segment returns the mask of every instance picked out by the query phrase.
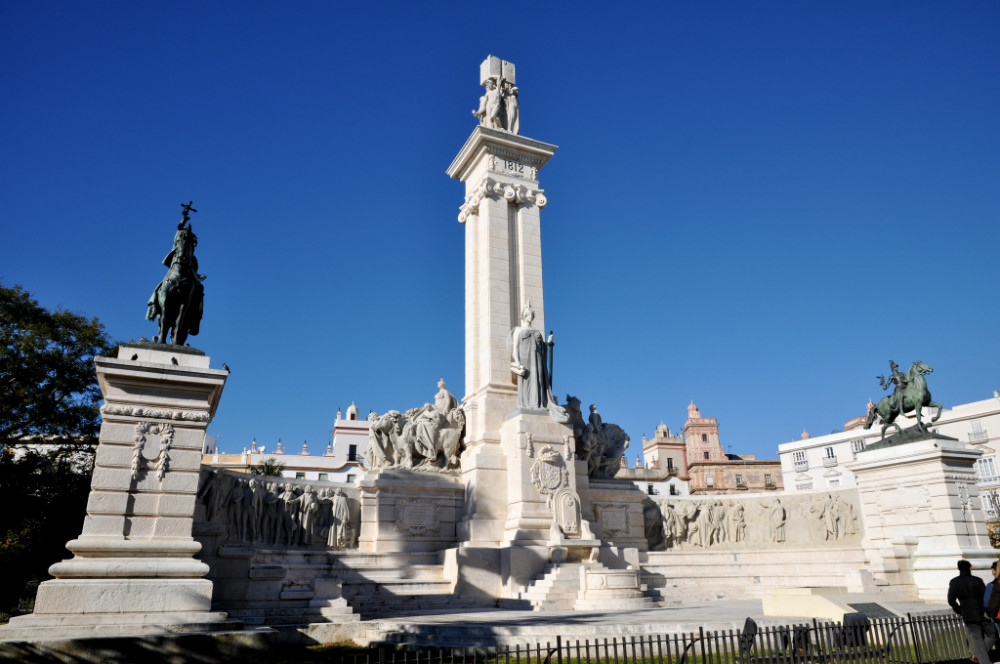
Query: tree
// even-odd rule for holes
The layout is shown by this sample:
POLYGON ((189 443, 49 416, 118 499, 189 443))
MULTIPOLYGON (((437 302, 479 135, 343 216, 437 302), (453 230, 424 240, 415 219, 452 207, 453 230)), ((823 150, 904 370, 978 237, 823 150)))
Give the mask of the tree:
POLYGON ((280 477, 284 468, 284 464, 272 458, 268 458, 259 465, 251 468, 250 473, 254 475, 280 477))
POLYGON ((10 611, 29 580, 46 578, 48 566, 67 556, 63 544, 79 534, 85 511, 100 421, 99 406, 101 395, 93 364, 94 355, 107 354, 115 347, 98 320, 64 311, 50 311, 42 307, 20 286, 9 288, 0 283, 0 506, 0 564, 6 573, 0 579, 0 611, 10 611))
POLYGON ((36 440, 79 445, 96 444, 99 427, 99 403, 101 396, 93 365, 94 355, 108 354, 115 346, 99 321, 66 311, 50 311, 42 307, 19 285, 9 289, 0 284, 0 395, 0 444, 6 447, 36 440))

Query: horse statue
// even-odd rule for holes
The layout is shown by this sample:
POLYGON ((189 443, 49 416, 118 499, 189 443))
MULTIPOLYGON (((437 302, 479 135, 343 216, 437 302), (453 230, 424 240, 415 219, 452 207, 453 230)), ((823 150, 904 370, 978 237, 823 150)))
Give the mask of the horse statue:
POLYGON ((184 216, 177 228, 172 249, 162 263, 168 267, 167 274, 156 288, 148 301, 146 319, 152 321, 159 318, 157 342, 166 344, 169 332, 172 344, 183 345, 189 335, 198 335, 203 308, 204 288, 201 282, 207 277, 198 274, 198 262, 193 253, 198 241, 190 223, 190 212, 195 211, 190 204, 183 204, 184 216))
MULTIPOLYGON (((927 434, 927 429, 921 419, 921 408, 931 406, 939 409, 930 423, 936 422, 941 415, 942 406, 931 400, 924 375, 933 372, 932 368, 922 362, 918 361, 912 364, 904 380, 893 380, 894 376, 890 378, 890 383, 895 381, 896 387, 893 394, 882 398, 877 405, 871 408, 864 428, 869 430, 878 415, 883 421, 881 441, 885 441, 885 432, 890 425, 895 427, 902 434, 902 429, 895 422, 896 418, 911 411, 916 411, 917 428, 927 434)), ((882 384, 886 386, 884 379, 882 384)))

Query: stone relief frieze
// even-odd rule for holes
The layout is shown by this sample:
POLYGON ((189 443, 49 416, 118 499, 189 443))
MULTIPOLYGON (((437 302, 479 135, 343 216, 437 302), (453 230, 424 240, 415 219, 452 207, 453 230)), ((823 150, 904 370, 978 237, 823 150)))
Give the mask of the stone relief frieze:
POLYGON ((147 422, 140 422, 135 425, 135 430, 131 466, 131 476, 134 481, 144 472, 152 469, 159 481, 162 481, 169 466, 169 454, 174 436, 174 428, 169 424, 155 424, 147 422))
POLYGON ((188 411, 160 409, 137 406, 131 406, 115 404, 104 404, 99 411, 104 415, 151 418, 165 420, 199 422, 206 422, 210 420, 209 414, 204 411, 188 411))
POLYGON ((223 543, 281 548, 314 548, 347 549, 356 548, 360 524, 360 511, 356 498, 349 497, 341 487, 322 486, 317 489, 313 484, 277 477, 246 475, 203 466, 197 497, 203 508, 202 517, 204 522, 215 523, 222 533, 223 543))
POLYGON ((438 504, 431 500, 420 498, 400 499, 396 505, 396 519, 395 523, 397 530, 403 533, 418 537, 429 535, 436 535, 440 533, 440 508, 438 504))
POLYGON ((656 499, 654 508, 644 510, 645 532, 651 549, 739 549, 766 546, 792 546, 854 543, 860 541, 863 531, 859 498, 856 490, 809 494, 786 494, 780 497, 721 497, 701 498, 681 497, 656 499))

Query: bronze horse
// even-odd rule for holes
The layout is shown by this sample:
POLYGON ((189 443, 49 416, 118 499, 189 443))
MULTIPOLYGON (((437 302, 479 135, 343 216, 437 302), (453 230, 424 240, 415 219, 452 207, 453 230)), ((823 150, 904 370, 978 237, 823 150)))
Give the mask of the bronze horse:
POLYGON ((159 317, 157 342, 166 343, 169 332, 172 344, 183 345, 189 334, 198 335, 203 307, 204 288, 201 282, 205 277, 198 274, 198 264, 193 252, 198 240, 186 218, 178 225, 172 250, 162 262, 169 268, 167 274, 154 291, 148 302, 146 319, 151 321, 159 317))
POLYGON ((883 421, 881 440, 885 440, 885 431, 890 425, 895 427, 902 434, 902 429, 895 422, 897 417, 912 410, 916 411, 917 428, 926 433, 927 429, 921 420, 921 407, 935 406, 938 410, 931 423, 935 422, 940 417, 942 408, 940 404, 932 401, 923 375, 933 372, 932 368, 918 360, 912 364, 908 372, 906 385, 902 388, 897 385, 896 390, 902 390, 902 411, 897 404, 895 394, 884 397, 870 410, 864 429, 870 429, 877 414, 883 421))

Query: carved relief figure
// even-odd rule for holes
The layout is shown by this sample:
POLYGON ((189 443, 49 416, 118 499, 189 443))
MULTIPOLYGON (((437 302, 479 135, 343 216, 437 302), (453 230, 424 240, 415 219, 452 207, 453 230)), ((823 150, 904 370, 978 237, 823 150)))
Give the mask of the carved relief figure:
POLYGON ((334 493, 332 500, 332 519, 327 542, 328 546, 340 549, 350 546, 350 539, 349 535, 350 525, 350 511, 348 501, 341 488, 337 488, 334 493))
POLYGON ((785 542, 785 532, 786 512, 779 499, 776 498, 771 505, 769 512, 769 522, 771 530, 771 537, 773 542, 785 542))

